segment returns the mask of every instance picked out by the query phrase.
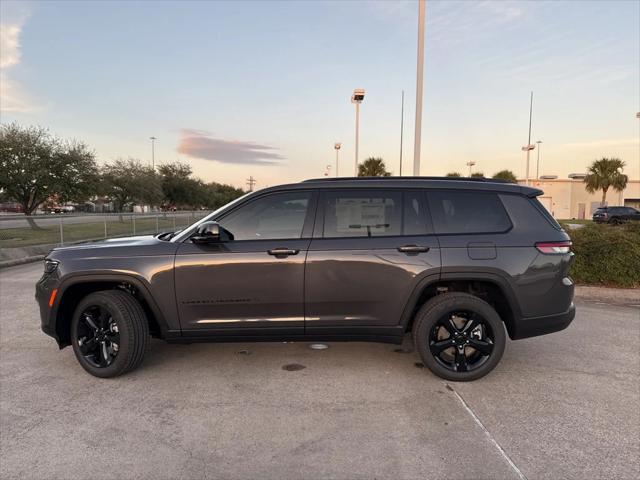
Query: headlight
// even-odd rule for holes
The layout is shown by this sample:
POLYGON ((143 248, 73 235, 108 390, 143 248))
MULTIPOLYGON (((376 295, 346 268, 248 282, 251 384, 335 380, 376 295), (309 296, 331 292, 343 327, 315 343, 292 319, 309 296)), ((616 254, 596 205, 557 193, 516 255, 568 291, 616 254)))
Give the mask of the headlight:
POLYGON ((45 259, 44 264, 44 271, 47 275, 52 273, 58 268, 59 262, 53 260, 47 259, 45 259))

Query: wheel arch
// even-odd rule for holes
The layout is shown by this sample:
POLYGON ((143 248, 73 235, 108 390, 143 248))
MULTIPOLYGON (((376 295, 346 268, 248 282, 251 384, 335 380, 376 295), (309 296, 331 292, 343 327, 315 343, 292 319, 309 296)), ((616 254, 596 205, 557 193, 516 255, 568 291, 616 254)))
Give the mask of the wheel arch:
POLYGON ((146 315, 152 335, 161 338, 166 338, 168 334, 168 325, 166 319, 156 303, 144 281, 132 275, 124 274, 82 274, 68 277, 63 280, 58 288, 60 300, 56 304, 51 314, 54 320, 54 327, 58 344, 60 348, 70 345, 70 334, 71 320, 76 307, 81 299, 93 292, 102 290, 119 289, 126 291, 139 301, 146 315))
POLYGON ((438 277, 432 276, 421 279, 414 289, 402 313, 401 324, 406 331, 410 331, 418 311, 428 300, 439 294, 447 292, 466 292, 485 300, 495 308, 506 327, 510 338, 514 331, 514 324, 521 314, 515 295, 507 280, 498 274, 487 272, 448 272, 442 274, 438 277))

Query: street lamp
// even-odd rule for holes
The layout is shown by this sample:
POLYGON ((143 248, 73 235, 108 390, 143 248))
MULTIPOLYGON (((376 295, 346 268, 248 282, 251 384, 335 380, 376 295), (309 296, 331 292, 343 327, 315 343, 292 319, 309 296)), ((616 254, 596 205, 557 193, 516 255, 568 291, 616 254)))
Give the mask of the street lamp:
POLYGON ((540 156, 540 151, 541 147, 540 146, 543 142, 539 140, 535 142, 538 146, 537 155, 536 175, 536 179, 540 179, 539 174, 540 156))
POLYGON ((151 141, 152 159, 152 167, 155 172, 155 159, 154 144, 156 139, 158 139, 154 136, 150 136, 152 137, 149 137, 151 141))
POLYGON ((335 143, 334 144, 334 148, 336 152, 336 177, 338 176, 339 160, 339 151, 341 148, 342 144, 338 142, 337 142, 335 143))
POLYGON ((530 154, 530 151, 534 149, 536 146, 531 144, 531 138, 532 116, 532 110, 533 94, 532 90, 530 97, 530 109, 529 122, 528 137, 528 141, 527 145, 522 147, 522 151, 526 151, 526 183, 527 187, 530 184, 529 179, 530 154))
POLYGON ((468 166, 469 166, 469 177, 471 177, 472 171, 472 167, 476 165, 476 162, 474 161, 469 161, 465 164, 468 166))
POLYGON ((418 35, 417 58, 416 98, 415 121, 414 148, 414 153, 413 176, 420 176, 421 133, 422 113, 423 89, 424 53, 425 8, 425 0, 418 0, 418 35))
POLYGON ((356 108, 356 118, 355 141, 355 176, 359 175, 358 174, 358 159, 359 137, 359 113, 360 105, 364 99, 365 93, 365 89, 354 89, 351 99, 351 102, 355 104, 356 108))

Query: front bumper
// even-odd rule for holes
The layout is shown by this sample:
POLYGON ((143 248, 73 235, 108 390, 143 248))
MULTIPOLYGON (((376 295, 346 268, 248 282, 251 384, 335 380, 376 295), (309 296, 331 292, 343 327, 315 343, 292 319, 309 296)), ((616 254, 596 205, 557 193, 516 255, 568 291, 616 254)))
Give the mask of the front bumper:
POLYGON ((518 321, 514 322, 510 337, 514 340, 527 338, 552 333, 566 329, 575 317, 575 306, 572 302, 569 308, 566 312, 557 314, 539 317, 520 318, 518 321))
POLYGON ((45 274, 36 284, 35 298, 38 304, 40 312, 41 328, 44 333, 58 340, 55 325, 55 317, 54 313, 57 308, 59 298, 57 295, 51 307, 49 304, 53 290, 57 288, 59 281, 57 273, 52 274, 45 274))

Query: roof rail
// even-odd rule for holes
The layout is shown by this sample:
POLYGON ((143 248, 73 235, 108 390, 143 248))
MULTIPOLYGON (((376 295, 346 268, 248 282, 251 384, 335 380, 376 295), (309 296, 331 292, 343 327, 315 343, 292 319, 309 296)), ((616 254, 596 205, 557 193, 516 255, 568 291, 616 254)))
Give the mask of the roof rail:
POLYGON ((303 183, 314 182, 329 182, 352 181, 390 180, 434 180, 457 181, 490 182, 488 183, 511 183, 503 179, 497 179, 482 177, 456 177, 422 176, 388 176, 384 177, 327 177, 303 180, 303 183))

